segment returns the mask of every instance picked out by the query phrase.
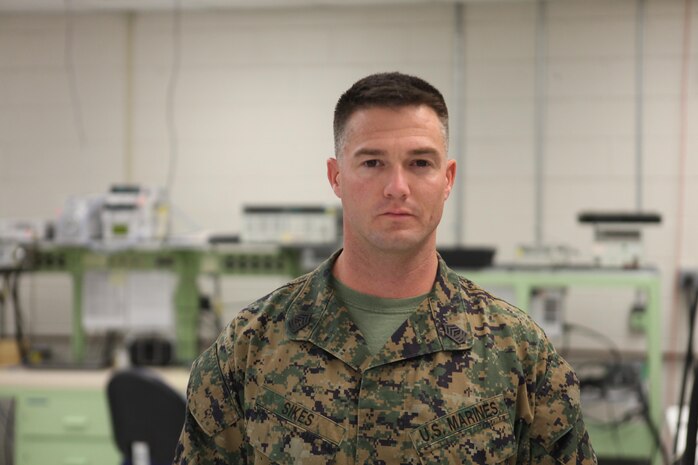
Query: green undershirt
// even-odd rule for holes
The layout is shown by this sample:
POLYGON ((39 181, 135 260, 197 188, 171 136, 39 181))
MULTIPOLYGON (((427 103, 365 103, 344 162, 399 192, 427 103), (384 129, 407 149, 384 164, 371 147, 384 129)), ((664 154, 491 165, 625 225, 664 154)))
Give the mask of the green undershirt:
POLYGON ((359 329, 364 337, 369 350, 373 354, 377 354, 393 334, 410 315, 416 310, 427 294, 415 297, 398 299, 382 298, 362 293, 348 287, 334 277, 333 282, 337 298, 347 307, 352 319, 359 329))

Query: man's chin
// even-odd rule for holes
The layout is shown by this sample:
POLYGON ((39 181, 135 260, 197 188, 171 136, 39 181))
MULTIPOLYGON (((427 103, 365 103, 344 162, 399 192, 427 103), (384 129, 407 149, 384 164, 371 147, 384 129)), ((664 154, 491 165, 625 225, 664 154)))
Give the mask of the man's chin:
POLYGON ((378 240, 374 241, 374 246, 383 253, 392 254, 412 254, 422 249, 428 243, 424 239, 412 237, 404 235, 391 235, 391 236, 379 238, 378 240))

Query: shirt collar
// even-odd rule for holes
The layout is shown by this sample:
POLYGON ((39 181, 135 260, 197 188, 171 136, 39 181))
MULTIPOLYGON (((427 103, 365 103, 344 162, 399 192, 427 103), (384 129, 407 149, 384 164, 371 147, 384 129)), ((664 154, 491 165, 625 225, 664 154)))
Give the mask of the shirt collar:
POLYGON ((347 310, 335 297, 331 282, 333 265, 341 250, 335 253, 307 277, 301 290, 288 307, 286 317, 286 331, 289 338, 298 341, 307 341, 330 353, 355 369, 363 371, 370 368, 443 350, 464 350, 472 347, 473 334, 470 314, 474 312, 463 288, 462 278, 449 268, 439 255, 437 276, 431 291, 415 312, 395 332, 378 354, 372 355, 368 350, 362 335, 352 320, 347 310))

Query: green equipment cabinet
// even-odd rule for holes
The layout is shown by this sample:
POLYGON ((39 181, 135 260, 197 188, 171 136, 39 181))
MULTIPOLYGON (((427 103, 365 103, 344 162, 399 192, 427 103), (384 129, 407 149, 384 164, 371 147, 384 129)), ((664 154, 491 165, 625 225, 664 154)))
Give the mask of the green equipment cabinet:
POLYGON ((110 421, 104 389, 66 388, 51 389, 0 387, 0 397, 14 399, 15 422, 14 447, 14 465, 44 465, 49 464, 72 465, 118 465, 121 461, 120 455, 113 441, 110 421))
MULTIPOLYGON (((525 311, 529 309, 531 295, 534 288, 547 287, 575 287, 643 290, 646 294, 646 309, 639 317, 634 319, 633 324, 643 329, 646 341, 646 351, 643 371, 649 394, 648 398, 650 418, 655 425, 662 425, 662 366, 661 327, 661 282, 659 272, 653 269, 623 269, 548 267, 543 266, 522 268, 512 267, 493 268, 478 270, 459 270, 459 274, 485 288, 492 287, 508 287, 513 289, 515 297, 513 304, 525 311)), ((587 422, 587 426, 593 446, 598 456, 607 459, 629 459, 660 464, 662 455, 655 453, 655 441, 647 424, 639 420, 622 424, 612 428, 587 422)))
MULTIPOLYGON (((111 419, 106 392, 106 387, 112 374, 112 370, 48 370, 17 368, 0 369, 0 398, 6 407, 11 400, 14 414, 14 428, 13 455, 14 465, 120 465, 123 461, 112 434, 111 419)), ((184 394, 189 374, 188 370, 178 368, 154 369, 158 376, 178 391, 184 394)), ((0 421, 4 424, 8 419, 9 410, 0 412, 0 421)), ((0 453, 7 453, 0 446, 0 453)))

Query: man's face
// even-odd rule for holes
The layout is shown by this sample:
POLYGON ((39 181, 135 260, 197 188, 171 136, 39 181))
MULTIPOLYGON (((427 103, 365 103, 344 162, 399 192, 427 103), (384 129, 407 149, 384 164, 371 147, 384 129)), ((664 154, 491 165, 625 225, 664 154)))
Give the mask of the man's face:
POLYGON ((435 112, 426 105, 394 108, 377 107, 359 110, 352 115, 347 122, 339 159, 328 159, 328 178, 335 193, 343 204, 345 244, 358 246, 367 251, 390 253, 402 253, 415 251, 422 247, 434 247, 437 226, 441 218, 444 204, 451 190, 455 174, 455 161, 447 159, 443 128, 435 112))

